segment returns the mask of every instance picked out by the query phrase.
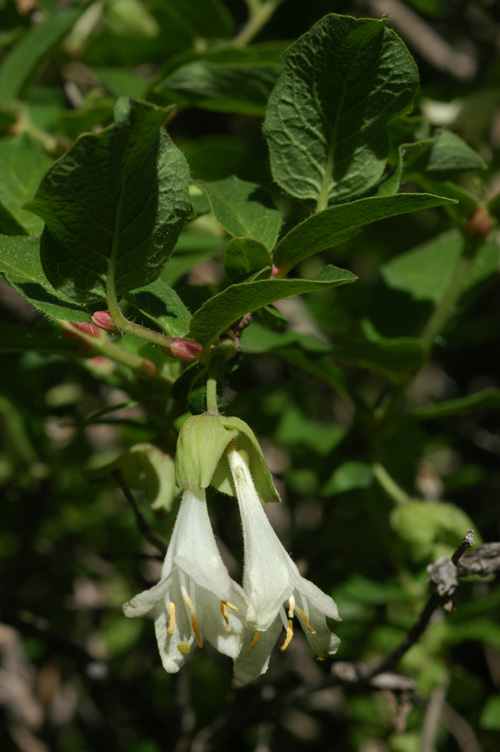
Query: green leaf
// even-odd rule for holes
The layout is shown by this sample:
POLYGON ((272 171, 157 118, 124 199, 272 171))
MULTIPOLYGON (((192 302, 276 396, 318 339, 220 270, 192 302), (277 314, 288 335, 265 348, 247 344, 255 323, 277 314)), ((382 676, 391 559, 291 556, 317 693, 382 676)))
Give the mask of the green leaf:
POLYGON ((321 273, 311 280, 297 279, 282 279, 260 280, 252 282, 232 285, 206 302, 194 315, 191 322, 191 334, 196 341, 202 344, 207 344, 216 338, 244 315, 272 302, 321 289, 337 286, 355 281, 357 277, 350 272, 328 265, 321 273))
POLYGON ((172 388, 172 396, 175 401, 182 409, 191 411, 194 414, 200 414, 206 411, 206 387, 208 370, 206 365, 195 362, 186 367, 179 377, 176 380, 172 388))
POLYGON ((43 223, 40 219, 29 212, 21 208, 34 194, 42 177, 52 164, 52 160, 39 148, 34 145, 26 136, 1 139, 0 144, 0 209, 6 210, 4 216, 11 218, 19 228, 19 232, 8 232, 0 215, 0 232, 19 235, 30 234, 40 235, 43 228, 43 223))
POLYGON ((4 104, 9 103, 22 98, 43 62, 49 57, 53 50, 68 33, 76 21, 85 9, 85 4, 76 7, 57 11, 47 17, 43 23, 27 32, 14 47, 3 61, 0 71, 0 101, 4 104))
POLYGON ((266 268, 270 271, 272 266, 272 261, 269 253, 265 246, 258 242, 247 238, 235 238, 229 243, 224 256, 224 268, 228 277, 232 280, 237 280, 244 275, 266 268))
POLYGON ((128 96, 137 99, 145 99, 149 88, 148 82, 142 77, 133 71, 125 69, 121 67, 101 66, 91 66, 92 72, 97 76, 108 91, 115 97, 128 96))
POLYGON ((274 352, 279 349, 287 347, 291 345, 297 345, 305 351, 317 354, 323 354, 332 352, 332 345, 318 339, 312 335, 302 334, 292 330, 281 332, 270 329, 254 321, 251 325, 244 330, 240 339, 240 351, 250 353, 259 353, 274 352))
POLYGON ((377 341, 351 341, 334 350, 334 356, 339 360, 380 372, 393 381, 398 381, 402 378, 405 379, 420 369, 427 362, 427 349, 419 340, 408 337, 381 339, 377 341))
MULTIPOLYGON (((382 277, 389 287, 408 293, 415 300, 429 300, 437 304, 450 284, 453 271, 462 252, 464 241, 463 236, 457 231, 453 230, 435 238, 430 242, 397 256, 381 268, 382 277)), ((500 247, 495 239, 483 244, 476 254, 471 272, 465 284, 465 290, 498 273, 500 247)))
POLYGON ((234 23, 231 15, 225 6, 218 0, 189 0, 189 4, 182 0, 167 0, 168 5, 182 20, 194 40, 209 39, 223 39, 228 38, 234 33, 234 23))
POLYGON ((118 294, 149 284, 159 276, 172 251, 182 227, 192 210, 188 189, 189 175, 185 159, 161 127, 166 117, 166 111, 148 104, 125 99, 119 99, 115 108, 115 124, 97 134, 84 135, 51 169, 42 181, 35 197, 26 207, 44 219, 46 223, 41 245, 42 262, 47 276, 54 287, 69 300, 85 303, 92 299, 105 297, 107 276, 111 277, 118 294))
POLYGON ((273 255, 273 263, 281 270, 287 270, 300 261, 324 249, 344 241, 358 234, 366 225, 386 218, 421 210, 449 203, 449 199, 427 194, 410 193, 397 195, 365 198, 328 209, 310 217, 295 227, 279 242, 273 255))
POLYGON ((10 237, 0 234, 0 273, 4 274, 11 285, 15 287, 22 296, 40 310, 52 317, 78 322, 90 320, 90 312, 62 298, 56 290, 51 286, 46 277, 41 264, 39 250, 40 240, 35 238, 21 237, 10 237))
POLYGON ((121 472, 126 483, 130 488, 144 490, 147 502, 156 510, 170 511, 178 492, 175 483, 175 464, 172 458, 157 447, 145 442, 134 445, 113 461, 92 469, 84 471, 84 477, 91 481, 116 481, 112 473, 117 470, 121 472))
POLYGON ((444 131, 436 137, 425 141, 402 145, 399 150, 404 154, 403 163, 403 176, 407 178, 417 173, 427 173, 437 179, 444 179, 458 172, 471 171, 483 169, 487 166, 481 156, 470 147, 457 135, 448 131, 444 131))
POLYGON ((263 117, 266 103, 281 70, 281 45, 253 45, 245 49, 229 48, 210 50, 206 52, 182 54, 169 63, 168 71, 154 88, 154 93, 168 101, 175 101, 179 107, 194 107, 223 112, 232 112, 263 117))
POLYGON ((366 463, 358 461, 348 461, 336 468, 321 490, 321 495, 324 497, 340 494, 356 488, 366 488, 371 485, 373 478, 373 474, 371 466, 366 463))
POLYGON ((496 731, 500 731, 500 694, 498 694, 488 698, 485 705, 482 710, 479 724, 480 728, 496 731))
POLYGON ((312 375, 346 398, 352 400, 349 386, 342 370, 323 355, 332 351, 332 346, 328 343, 323 342, 310 335, 301 334, 293 331, 279 332, 265 328, 254 320, 251 325, 244 330, 240 339, 240 351, 244 353, 252 353, 256 354, 269 352, 312 375))
POLYGON ((127 293, 126 300, 132 305, 154 321, 167 335, 174 337, 183 337, 189 330, 191 315, 189 311, 177 294, 163 279, 159 279, 146 286, 127 293))
POLYGON ((428 554, 430 545, 437 540, 447 542, 454 550, 462 539, 468 529, 474 528, 472 521, 463 511, 453 504, 437 501, 429 501, 412 500, 393 509, 390 518, 391 526, 402 539, 416 546, 416 550, 420 558, 428 554))
POLYGON ((489 388, 467 396, 439 403, 424 406, 414 409, 411 413, 412 416, 420 420, 424 420, 437 419, 454 415, 460 415, 488 408, 495 408, 500 407, 500 389, 489 388))
POLYGON ((379 21, 353 18, 331 14, 322 19, 286 52, 284 62, 284 71, 270 97, 263 131, 269 145, 273 177, 283 189, 297 198, 314 201, 322 208, 327 208, 328 204, 367 192, 382 177, 388 153, 388 141, 384 128, 392 118, 410 109, 418 86, 418 71, 412 58, 402 41, 386 25, 386 18, 379 21))
POLYGON ((319 456, 324 457, 331 453, 335 447, 339 445, 346 433, 346 429, 338 425, 308 419, 297 406, 291 406, 284 411, 277 427, 275 437, 279 444, 288 447, 307 447, 319 456))
POLYGON ((279 211, 274 205, 268 192, 256 184, 241 180, 235 176, 218 181, 197 183, 207 196, 216 220, 234 237, 248 238, 257 241, 270 250, 274 247, 281 223, 281 216, 279 211))

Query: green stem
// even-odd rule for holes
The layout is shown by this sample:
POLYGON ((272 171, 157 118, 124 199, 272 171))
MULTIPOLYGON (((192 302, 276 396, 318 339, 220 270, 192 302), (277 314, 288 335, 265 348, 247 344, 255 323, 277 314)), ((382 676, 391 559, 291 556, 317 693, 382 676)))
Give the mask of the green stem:
POLYGON ((142 339, 170 350, 172 339, 166 335, 136 324, 128 320, 124 315, 119 305, 114 282, 115 274, 115 259, 113 253, 109 259, 108 272, 106 286, 106 293, 108 310, 112 317, 114 324, 121 333, 134 335, 142 339))
POLYGON ((266 0, 262 3, 256 2, 250 2, 246 3, 250 6, 250 11, 248 20, 237 35, 231 42, 231 46, 236 47, 244 47, 252 40, 269 20, 277 8, 283 0, 266 0))
POLYGON ((78 338, 87 343, 99 354, 136 371, 140 371, 141 375, 156 380, 160 379, 169 383, 174 381, 170 378, 150 371, 145 363, 144 359, 131 353, 112 342, 103 330, 100 331, 98 336, 86 333, 80 329, 73 326, 70 322, 62 320, 55 320, 59 325, 67 331, 77 334, 78 338))
POLYGON ((410 501, 410 497, 406 493, 391 477, 386 470, 380 463, 377 463, 372 466, 373 473, 376 479, 389 496, 399 505, 402 505, 410 501))
POLYGON ((206 389, 206 400, 207 412, 218 416, 217 382, 217 362, 213 360, 209 363, 208 370, 208 375, 206 389))
POLYGON ((433 313, 430 317, 421 335, 420 339, 424 345, 430 349, 434 343, 435 339, 443 330, 448 320, 453 313, 456 305, 463 291, 465 283, 470 272, 474 259, 476 253, 483 241, 482 239, 467 239, 466 237, 463 251, 455 266, 450 282, 441 299, 438 303, 433 313))

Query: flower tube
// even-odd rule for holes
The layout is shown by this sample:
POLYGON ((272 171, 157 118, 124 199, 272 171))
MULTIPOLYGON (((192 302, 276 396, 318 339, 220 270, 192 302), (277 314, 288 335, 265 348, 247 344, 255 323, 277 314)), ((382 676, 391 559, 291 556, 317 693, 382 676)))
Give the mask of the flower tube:
POLYGON ((239 653, 244 635, 244 623, 247 605, 247 599, 240 586, 232 580, 221 558, 214 536, 208 514, 204 489, 185 489, 163 566, 160 582, 153 587, 140 593, 122 607, 125 615, 132 618, 140 617, 153 610, 158 647, 164 668, 169 673, 177 673, 195 643, 202 648, 204 637, 220 652, 235 659, 239 653))
POLYGON ((311 646, 321 660, 337 652, 340 640, 327 626, 326 616, 340 621, 337 607, 333 599, 301 575, 272 528, 255 488, 250 471, 242 457, 235 449, 230 449, 227 454, 236 491, 241 515, 244 541, 244 563, 243 588, 249 600, 246 621, 248 628, 242 648, 235 662, 235 677, 244 682, 254 679, 267 670, 271 652, 283 627, 286 635, 280 650, 285 650, 292 640, 294 619, 298 620, 311 646))

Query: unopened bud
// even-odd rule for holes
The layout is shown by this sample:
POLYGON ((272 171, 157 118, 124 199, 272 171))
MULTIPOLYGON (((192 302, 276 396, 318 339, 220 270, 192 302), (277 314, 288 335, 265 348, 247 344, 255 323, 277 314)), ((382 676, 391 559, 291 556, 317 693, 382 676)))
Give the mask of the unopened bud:
POLYGON ((156 375, 157 370, 155 365, 152 361, 145 359, 142 362, 142 370, 145 372, 149 375, 156 375))
MULTIPOLYGON (((72 326, 86 334, 91 336, 98 337, 100 333, 98 329, 93 325, 87 322, 71 322, 72 326)), ((66 333, 69 337, 79 338, 78 332, 74 332, 66 328, 66 333)))
POLYGON ((485 206, 479 206, 468 219, 466 227, 466 231, 469 236, 477 236, 481 238, 486 238, 492 229, 493 227, 493 219, 485 206))
POLYGON ((279 269, 273 263, 271 271, 271 278, 272 278, 276 277, 279 273, 279 269))
POLYGON ((198 359, 202 351, 201 345, 181 338, 172 338, 169 350, 164 348, 164 352, 168 355, 182 361, 193 361, 198 359))
POLYGON ((96 311, 92 316, 92 320, 95 325, 101 329, 112 332, 117 330, 113 319, 111 315, 108 311, 96 311))

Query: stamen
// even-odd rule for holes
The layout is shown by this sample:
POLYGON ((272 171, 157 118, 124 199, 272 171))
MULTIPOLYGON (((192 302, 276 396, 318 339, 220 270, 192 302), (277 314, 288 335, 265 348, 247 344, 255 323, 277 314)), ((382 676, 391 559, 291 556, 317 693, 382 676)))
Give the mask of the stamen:
POLYGON ((316 634, 316 631, 309 623, 308 617, 303 609, 300 609, 300 615, 302 619, 307 630, 312 634, 316 634))
POLYGON ((231 629, 228 618, 227 609, 227 608, 229 604, 225 601, 220 601, 220 609, 224 620, 226 624, 226 629, 228 632, 232 630, 231 629))
POLYGON ((185 602, 193 615, 195 614, 195 610, 194 605, 189 595, 185 589, 181 588, 182 595, 185 602))
POLYGON ((239 610, 235 605, 227 601, 225 602, 227 607, 228 608, 234 612, 238 612, 239 610))
POLYGON ((191 617, 191 621, 193 630, 197 640, 197 643, 200 648, 204 646, 202 640, 198 623, 195 614, 193 613, 191 617))
POLYGON ((291 596, 289 600, 289 606, 288 615, 289 619, 293 619, 296 604, 295 600, 293 596, 291 596))
POLYGON ((255 646, 258 642, 261 636, 262 632, 257 630, 254 634, 254 637, 248 651, 250 653, 255 646))
POLYGON ((169 620, 168 629, 167 631, 169 636, 172 636, 174 632, 175 624, 175 604, 172 602, 170 602, 169 609, 169 620))
POLYGON ((280 649, 282 651, 286 650, 286 649, 290 643, 293 637, 294 632, 293 631, 293 624, 292 619, 289 619, 287 628, 286 633, 286 637, 284 642, 280 649))
POLYGON ((191 612, 191 618, 192 628, 197 640, 198 646, 203 648, 203 643, 201 638, 200 629, 196 617, 194 605, 190 597, 185 589, 181 588, 182 595, 184 600, 191 612))

